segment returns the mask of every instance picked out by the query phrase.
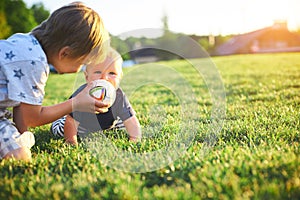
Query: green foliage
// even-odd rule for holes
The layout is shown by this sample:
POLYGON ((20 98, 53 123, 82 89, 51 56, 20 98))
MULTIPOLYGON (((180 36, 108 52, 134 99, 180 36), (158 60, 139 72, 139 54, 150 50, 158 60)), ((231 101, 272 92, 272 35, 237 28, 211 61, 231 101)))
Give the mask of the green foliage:
POLYGON ((171 31, 166 30, 162 36, 157 38, 149 38, 143 37, 139 38, 133 37, 129 37, 125 39, 121 39, 117 36, 111 36, 111 46, 115 48, 119 52, 122 54, 124 60, 131 59, 130 54, 131 51, 142 48, 153 48, 155 51, 155 55, 158 60, 170 60, 179 58, 178 54, 184 55, 188 58, 196 58, 205 57, 208 55, 213 55, 215 49, 218 45, 222 44, 233 36, 215 36, 215 44, 209 44, 209 36, 188 36, 183 34, 170 32, 171 31), (198 49, 194 49, 190 47, 191 40, 194 40, 197 45, 197 43, 203 48, 203 52, 200 54, 198 49))
POLYGON ((157 60, 171 60, 180 58, 179 54, 180 55, 184 55, 185 58, 196 58, 207 57, 207 55, 213 55, 215 49, 218 45, 222 44, 233 36, 216 36, 214 39, 214 44, 209 43, 209 36, 199 36, 193 35, 189 36, 179 33, 174 33, 169 30, 168 25, 168 18, 166 15, 162 17, 162 22, 163 26, 162 28, 163 32, 162 36, 155 38, 149 38, 143 37, 139 38, 133 37, 129 37, 125 39, 121 39, 117 36, 111 36, 111 46, 115 48, 119 52, 122 54, 124 60, 130 59, 135 59, 133 54, 132 58, 130 56, 130 52, 139 49, 151 48, 154 52, 154 56, 156 56, 157 60), (191 39, 195 40, 195 43, 197 43, 203 48, 203 52, 199 53, 199 49, 194 49, 190 47, 191 39))
POLYGON ((210 53, 214 51, 214 45, 210 44, 209 41, 208 37, 201 37, 203 38, 199 39, 198 44, 199 42, 200 46, 208 52, 210 53))
POLYGON ((5 10, 7 21, 9 25, 11 28, 12 33, 23 32, 28 32, 37 25, 37 24, 33 16, 33 14, 31 10, 27 8, 25 3, 21 0, 11 0, 9 1, 5 1, 5 10))
POLYGON ((128 60, 130 59, 130 55, 129 54, 130 50, 125 42, 119 38, 114 36, 111 36, 111 46, 117 50, 121 55, 123 59, 124 60, 128 60))
POLYGON ((11 31, 11 27, 8 25, 4 11, 5 10, 0 9, 0 38, 5 38, 10 35, 11 31))
MULTIPOLYGON (((200 75, 183 60, 177 60, 157 63, 161 65, 171 66, 188 81, 197 97, 199 117, 195 126, 197 133, 192 143, 182 157, 162 168, 155 171, 142 173, 131 173, 115 170, 89 151, 84 145, 73 147, 65 144, 63 140, 55 138, 49 133, 49 125, 42 126, 34 129, 37 144, 32 148, 33 158, 32 163, 27 163, 5 160, 0 162, 0 199, 300 199, 300 153, 299 149, 300 137, 299 133, 300 127, 300 53, 285 53, 278 54, 244 55, 221 57, 214 57, 213 60, 219 70, 225 85, 227 105, 223 128, 218 137, 215 145, 204 151, 205 138, 210 122, 211 98, 205 84, 200 75)), ((134 144, 128 141, 125 133, 110 131, 103 133, 119 150, 130 152, 149 152, 158 150, 164 147, 175 137, 181 120, 180 115, 180 104, 173 93, 160 85, 151 84, 138 89, 129 98, 143 127, 153 123, 163 123, 162 130, 143 139, 140 143, 134 144), (151 107, 158 104, 164 111, 160 117, 159 112, 154 119, 150 118, 151 107)), ((45 105, 49 105, 63 101, 68 98, 74 89, 74 85, 82 74, 69 74, 65 75, 51 74, 47 83, 45 105)), ((137 78, 142 80, 151 75, 146 72, 139 74, 137 78)), ((124 82, 124 89, 135 87, 134 83, 124 82)), ((131 73, 136 67, 124 70, 124 77, 131 73)), ((194 62, 203 63, 202 59, 198 59, 194 62)))
POLYGON ((49 17, 50 13, 49 11, 45 9, 44 5, 41 3, 37 3, 32 5, 31 10, 33 11, 33 15, 35 19, 35 20, 37 23, 38 24, 42 23, 43 21, 49 17))
POLYGON ((8 37, 12 34, 20 32, 20 33, 24 33, 29 32, 37 25, 44 20, 49 16, 49 12, 44 7, 42 3, 38 3, 33 5, 31 9, 27 8, 26 4, 21 0, 0 0, 0 39, 5 38, 4 39, 8 37))
POLYGON ((163 51, 158 53, 157 55, 160 60, 167 60, 178 59, 178 55, 175 55, 177 54, 172 52, 174 51, 182 48, 178 42, 179 35, 166 30, 163 36, 159 38, 158 39, 157 46, 161 49, 166 50, 168 51, 163 51))

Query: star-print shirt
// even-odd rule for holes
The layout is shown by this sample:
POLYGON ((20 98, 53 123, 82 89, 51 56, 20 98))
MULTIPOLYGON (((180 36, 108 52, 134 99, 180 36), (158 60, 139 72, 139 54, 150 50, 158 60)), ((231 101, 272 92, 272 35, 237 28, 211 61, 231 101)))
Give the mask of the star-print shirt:
POLYGON ((22 34, 18 33, 13 35, 6 40, 0 40, 0 108, 3 108, 17 106, 21 102, 33 105, 41 105, 45 94, 44 88, 49 74, 49 68, 46 56, 41 46, 35 37, 30 34, 22 34))

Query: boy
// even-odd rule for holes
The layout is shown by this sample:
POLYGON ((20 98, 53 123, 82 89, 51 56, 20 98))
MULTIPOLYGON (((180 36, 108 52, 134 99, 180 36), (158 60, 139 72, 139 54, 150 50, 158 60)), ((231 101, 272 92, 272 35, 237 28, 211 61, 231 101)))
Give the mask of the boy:
POLYGON ((60 8, 52 13, 49 18, 40 25, 27 34, 15 34, 6 40, 0 40, 0 159, 13 158, 27 161, 31 160, 31 154, 30 149, 34 144, 34 137, 32 133, 28 131, 28 127, 34 127, 50 123, 72 111, 101 112, 101 108, 107 105, 90 97, 88 93, 91 86, 89 86, 75 97, 57 105, 49 106, 42 106, 42 101, 44 97, 44 89, 49 73, 49 68, 48 63, 52 64, 59 73, 70 73, 79 71, 82 65, 89 61, 101 62, 95 59, 104 55, 109 38, 107 31, 105 29, 101 18, 95 11, 81 3, 75 2, 60 8), (8 119, 6 115, 9 107, 13 107, 13 123, 8 119))
MULTIPOLYGON (((112 84, 116 89, 116 100, 110 108, 102 108, 103 112, 98 114, 82 112, 74 112, 54 122, 51 127, 51 132, 57 136, 64 136, 67 143, 76 144, 78 143, 77 136, 83 136, 86 134, 98 131, 125 126, 131 141, 138 141, 141 137, 141 130, 139 122, 135 115, 135 113, 123 91, 119 87, 120 81, 122 77, 122 57, 114 50, 111 48, 104 62, 96 65, 89 65, 86 67, 85 74, 86 82, 89 83, 95 80, 104 79, 112 84)), ((84 83, 71 97, 75 96, 87 86, 84 83)))

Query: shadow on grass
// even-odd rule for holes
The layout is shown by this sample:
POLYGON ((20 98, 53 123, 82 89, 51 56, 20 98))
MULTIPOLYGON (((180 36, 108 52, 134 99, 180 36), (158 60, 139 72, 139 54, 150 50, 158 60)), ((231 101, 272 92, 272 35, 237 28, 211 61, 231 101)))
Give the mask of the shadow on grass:
POLYGON ((49 145, 50 145, 52 140, 63 140, 63 138, 59 138, 54 136, 49 130, 38 130, 38 132, 35 131, 35 145, 31 148, 32 152, 38 153, 38 151, 50 150, 49 149, 49 145))
POLYGON ((183 170, 179 170, 171 171, 167 169, 168 170, 163 170, 151 172, 146 173, 141 176, 144 180, 144 184, 143 187, 150 188, 154 187, 155 186, 160 186, 164 185, 171 186, 176 186, 189 184, 192 188, 192 181, 189 176, 189 170, 185 169, 183 170))

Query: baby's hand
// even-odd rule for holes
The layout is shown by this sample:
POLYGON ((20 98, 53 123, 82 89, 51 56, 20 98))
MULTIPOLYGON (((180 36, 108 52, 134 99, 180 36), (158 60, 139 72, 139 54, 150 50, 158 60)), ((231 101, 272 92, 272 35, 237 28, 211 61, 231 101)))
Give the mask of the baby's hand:
POLYGON ((81 92, 71 99, 73 99, 73 111, 77 111, 95 113, 102 113, 107 112, 107 108, 110 106, 108 104, 104 103, 101 101, 97 100, 94 98, 90 96, 89 92, 90 90, 93 86, 92 84, 88 84, 81 92))

